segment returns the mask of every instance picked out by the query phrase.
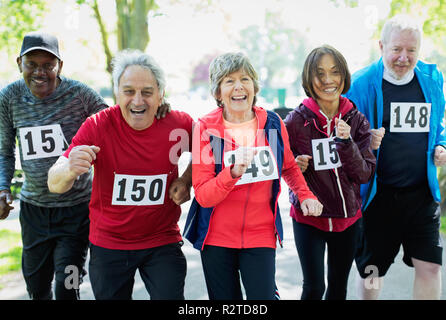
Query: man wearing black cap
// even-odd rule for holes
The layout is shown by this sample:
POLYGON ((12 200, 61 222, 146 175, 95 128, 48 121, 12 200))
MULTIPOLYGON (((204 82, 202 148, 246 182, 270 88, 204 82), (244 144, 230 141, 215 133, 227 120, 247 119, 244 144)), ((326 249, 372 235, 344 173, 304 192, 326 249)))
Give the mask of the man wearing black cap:
POLYGON ((88 247, 89 215, 88 205, 90 198, 92 177, 90 172, 82 175, 75 183, 73 189, 61 195, 50 193, 47 186, 47 173, 50 168, 71 142, 72 138, 86 118, 107 107, 103 99, 93 90, 80 82, 60 76, 63 64, 59 52, 57 39, 53 36, 40 32, 31 32, 24 37, 20 54, 16 61, 24 79, 13 82, 0 91, 0 219, 5 219, 11 210, 12 198, 10 191, 10 186, 15 167, 15 147, 17 138, 21 161, 25 177, 20 196, 20 219, 23 245, 22 268, 28 291, 31 299, 52 299, 51 283, 55 275, 55 299, 79 299, 78 285, 85 274, 84 267, 88 247))

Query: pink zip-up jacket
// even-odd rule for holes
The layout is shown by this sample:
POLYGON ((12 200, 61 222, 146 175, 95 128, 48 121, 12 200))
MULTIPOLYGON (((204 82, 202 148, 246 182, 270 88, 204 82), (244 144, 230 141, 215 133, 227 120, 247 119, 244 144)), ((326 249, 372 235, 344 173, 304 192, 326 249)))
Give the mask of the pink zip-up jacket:
MULTIPOLYGON (((193 185, 196 199, 201 207, 214 207, 209 224, 209 230, 203 244, 233 248, 276 247, 276 233, 275 220, 277 212, 272 212, 272 180, 236 185, 239 178, 232 178, 230 171, 231 167, 223 164, 221 172, 215 176, 215 163, 209 139, 210 134, 224 139, 224 152, 235 150, 239 147, 231 137, 225 131, 222 119, 222 108, 218 108, 199 120, 194 129, 194 136, 192 156, 193 185)), ((296 193, 298 198, 302 201, 309 198, 316 199, 312 192, 310 191, 289 147, 288 135, 284 123, 280 119, 282 136, 284 144, 284 158, 282 168, 282 175, 290 188, 296 193)), ((261 108, 253 106, 258 123, 258 128, 255 146, 267 146, 263 129, 267 118, 267 111, 261 108)))

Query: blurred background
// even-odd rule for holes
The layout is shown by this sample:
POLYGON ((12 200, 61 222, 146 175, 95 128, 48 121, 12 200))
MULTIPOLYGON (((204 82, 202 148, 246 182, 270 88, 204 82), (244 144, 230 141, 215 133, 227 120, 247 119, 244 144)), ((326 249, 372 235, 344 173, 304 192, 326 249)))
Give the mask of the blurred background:
MULTIPOLYGON (((99 92, 110 105, 114 104, 111 87, 111 61, 117 51, 127 48, 136 48, 151 54, 165 70, 167 78, 166 96, 173 108, 189 113, 195 120, 216 107, 208 88, 208 65, 216 55, 230 51, 241 51, 247 54, 259 74, 261 86, 257 104, 269 110, 274 109, 283 116, 303 100, 304 94, 301 84, 301 71, 306 56, 313 48, 322 44, 330 44, 339 50, 346 58, 352 73, 380 57, 378 41, 383 21, 398 13, 409 13, 423 26, 424 36, 421 46, 420 59, 437 64, 442 71, 446 71, 446 0, 281 0, 39 0, 0 0, 0 88, 21 77, 15 61, 24 35, 31 30, 41 29, 58 36, 64 66, 62 71, 63 75, 84 82, 99 92)), ((446 193, 446 170, 439 170, 444 198, 446 193)), ((15 185, 20 188, 21 176, 18 170, 15 185)))
MULTIPOLYGON (((111 61, 117 51, 127 48, 136 48, 151 54, 165 71, 167 80, 166 97, 174 109, 187 112, 196 120, 216 107, 214 99, 210 97, 208 85, 208 65, 215 56, 230 51, 242 51, 249 57, 260 77, 261 90, 258 96, 258 105, 270 110, 274 110, 284 116, 304 99, 304 93, 301 87, 301 74, 305 57, 314 47, 324 44, 332 45, 346 57, 351 73, 365 66, 380 56, 378 41, 383 21, 398 13, 409 13, 423 26, 424 36, 421 46, 420 59, 437 64, 441 71, 446 72, 446 0, 195 0, 0 0, 0 88, 20 78, 16 62, 24 34, 30 31, 40 29, 58 36, 64 66, 62 72, 64 76, 84 82, 99 92, 110 105, 114 104, 111 87, 111 61)), ((20 235, 16 221, 12 221, 15 228, 0 230, 0 277, 6 279, 5 274, 19 274, 21 252, 20 235)), ((442 229, 445 233, 446 167, 438 171, 443 197, 442 229)), ((16 199, 23 180, 20 163, 16 161, 17 168, 13 182, 12 190, 16 199)), ((7 280, 1 280, 0 285, 1 290, 7 280)), ((8 223, 2 222, 2 229, 8 223)), ((294 248, 290 256, 295 256, 294 248)))

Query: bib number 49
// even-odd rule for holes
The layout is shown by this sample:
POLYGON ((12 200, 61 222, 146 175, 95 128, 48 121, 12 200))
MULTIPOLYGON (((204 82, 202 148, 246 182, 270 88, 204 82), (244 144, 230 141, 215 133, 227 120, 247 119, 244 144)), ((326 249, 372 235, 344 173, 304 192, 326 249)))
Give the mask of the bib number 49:
MULTIPOLYGON (((254 147, 257 151, 257 153, 241 178, 237 181, 236 185, 240 185, 245 184, 270 180, 278 179, 278 173, 277 164, 271 149, 267 146, 262 147, 254 147)), ((240 150, 227 151, 224 155, 224 160, 225 166, 229 166, 235 163, 236 156, 236 152, 243 152, 241 148, 240 150)))

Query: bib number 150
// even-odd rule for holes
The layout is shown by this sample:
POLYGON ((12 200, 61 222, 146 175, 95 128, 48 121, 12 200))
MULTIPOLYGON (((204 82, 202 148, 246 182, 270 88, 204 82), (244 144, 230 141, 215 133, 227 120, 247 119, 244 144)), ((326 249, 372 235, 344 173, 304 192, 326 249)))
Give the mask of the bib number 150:
POLYGON ((164 203, 165 190, 166 188, 167 174, 147 176, 128 175, 116 174, 114 180, 112 205, 159 205, 164 203))

